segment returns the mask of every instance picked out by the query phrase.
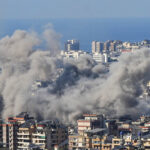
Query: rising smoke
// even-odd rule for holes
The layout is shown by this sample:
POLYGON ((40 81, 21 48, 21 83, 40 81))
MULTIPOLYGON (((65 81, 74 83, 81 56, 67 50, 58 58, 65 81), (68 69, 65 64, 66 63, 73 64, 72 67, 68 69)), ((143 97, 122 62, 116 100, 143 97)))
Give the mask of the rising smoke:
POLYGON ((69 122, 73 121, 76 117, 84 112, 97 112, 115 115, 122 115, 126 114, 137 115, 141 113, 147 113, 149 110, 149 102, 139 98, 143 92, 145 84, 150 80, 150 49, 141 49, 129 54, 125 54, 120 57, 118 62, 111 65, 108 72, 104 65, 98 65, 92 60, 90 56, 82 57, 78 60, 70 60, 66 61, 61 59, 59 55, 60 45, 59 43, 60 35, 54 31, 51 25, 48 25, 41 36, 34 32, 30 32, 19 30, 15 31, 13 35, 4 37, 0 41, 0 65, 1 69, 0 80, 0 91, 1 99, 0 97, 1 113, 3 118, 16 115, 22 111, 26 111, 38 118, 46 119, 57 118, 63 121, 69 122), (42 81, 43 83, 47 83, 46 86, 33 90, 34 81, 42 81), (44 50, 39 48, 41 43, 44 43, 46 46, 44 50))

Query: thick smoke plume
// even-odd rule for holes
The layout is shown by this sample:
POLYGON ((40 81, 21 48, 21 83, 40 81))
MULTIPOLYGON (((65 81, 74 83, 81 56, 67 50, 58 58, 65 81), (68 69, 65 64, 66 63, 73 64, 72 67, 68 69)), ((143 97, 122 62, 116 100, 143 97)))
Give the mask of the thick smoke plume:
POLYGON ((0 102, 3 118, 17 114, 23 111, 29 112, 37 118, 46 119, 57 118, 63 121, 71 122, 79 115, 85 112, 97 112, 115 115, 122 115, 126 114, 137 115, 141 113, 147 113, 149 110, 149 102, 139 98, 143 92, 145 84, 150 80, 150 49, 141 49, 129 54, 122 55, 117 63, 111 65, 108 72, 104 65, 98 65, 92 60, 90 56, 82 57, 78 60, 73 60, 63 61, 59 55, 59 41, 60 35, 55 32, 51 26, 48 26, 40 37, 36 32, 30 32, 19 30, 15 31, 13 35, 4 37, 0 41, 0 66, 1 70, 0 77, 0 93, 1 95, 0 102), (34 87, 36 81, 42 81, 43 85, 39 88, 34 87), (39 48, 41 43, 47 46, 44 50, 39 48))

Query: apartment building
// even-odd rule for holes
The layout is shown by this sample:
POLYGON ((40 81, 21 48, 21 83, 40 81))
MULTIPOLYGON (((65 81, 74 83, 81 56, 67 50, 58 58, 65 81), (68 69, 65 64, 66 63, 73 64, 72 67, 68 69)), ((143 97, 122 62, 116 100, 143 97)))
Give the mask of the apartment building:
POLYGON ((60 122, 52 121, 42 121, 44 122, 40 122, 36 124, 36 129, 34 133, 32 135, 32 143, 35 145, 42 145, 43 149, 50 149, 56 145, 59 145, 65 141, 67 137, 65 136, 67 136, 66 132, 66 128, 59 123, 60 122))
POLYGON ((75 149, 73 150, 84 149, 93 149, 91 148, 95 146, 92 145, 92 140, 94 135, 100 136, 104 135, 106 131, 104 127, 104 119, 103 115, 91 114, 83 114, 83 119, 81 119, 77 120, 77 126, 78 132, 75 134, 73 134, 69 135, 69 150, 75 149))
POLYGON ((18 143, 17 134, 20 123, 21 124, 25 122, 25 120, 29 119, 28 116, 28 114, 26 113, 22 113, 17 116, 15 117, 10 117, 8 118, 1 124, 2 128, 2 137, 3 147, 9 148, 10 150, 14 150, 18 148, 18 143))
POLYGON ((88 130, 90 130, 98 128, 103 128, 104 126, 104 122, 103 115, 91 114, 83 114, 84 119, 81 119, 77 120, 78 128, 78 133, 81 134, 85 131, 88 130))
POLYGON ((72 135, 69 136, 69 150, 74 150, 83 149, 87 149, 92 148, 92 141, 91 137, 87 134, 86 133, 81 135, 80 134, 76 134, 72 135))
POLYGON ((17 134, 18 148, 18 149, 22 149, 27 150, 29 146, 32 142, 32 134, 34 133, 35 129, 35 122, 34 120, 31 120, 27 121, 19 126, 18 129, 17 134))
POLYGON ((59 148, 66 148, 67 131, 65 126, 64 126, 60 123, 58 121, 52 120, 40 122, 38 122, 32 117, 28 117, 30 116, 26 113, 21 113, 21 114, 15 117, 8 118, 5 122, 1 122, 2 132, 1 137, 0 137, 2 140, 2 147, 5 148, 9 148, 9 150, 21 150, 38 149, 46 150, 44 149, 50 150, 56 146, 57 144, 59 148))
POLYGON ((96 135, 92 137, 92 148, 95 149, 100 150, 98 149, 103 150, 111 150, 112 146, 111 144, 111 140, 108 140, 110 139, 106 136, 96 136, 96 135))

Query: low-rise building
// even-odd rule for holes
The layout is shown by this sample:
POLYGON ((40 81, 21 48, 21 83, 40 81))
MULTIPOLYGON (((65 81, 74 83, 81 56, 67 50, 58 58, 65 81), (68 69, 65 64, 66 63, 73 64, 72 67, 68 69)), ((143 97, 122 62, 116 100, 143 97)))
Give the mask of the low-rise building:
POLYGON ((104 126, 104 122, 103 115, 89 114, 83 114, 84 119, 77 120, 78 128, 78 132, 79 134, 83 134, 84 131, 87 131, 98 128, 103 128, 104 126))
POLYGON ((69 150, 85 149, 93 148, 92 147, 92 141, 90 137, 86 134, 81 135, 79 134, 73 134, 75 135, 70 135, 69 138, 69 150))
POLYGON ((66 59, 71 59, 71 58, 76 60, 80 58, 79 57, 85 56, 89 54, 88 53, 84 51, 81 50, 77 51, 71 50, 69 51, 61 51, 61 54, 62 58, 68 60, 66 59))

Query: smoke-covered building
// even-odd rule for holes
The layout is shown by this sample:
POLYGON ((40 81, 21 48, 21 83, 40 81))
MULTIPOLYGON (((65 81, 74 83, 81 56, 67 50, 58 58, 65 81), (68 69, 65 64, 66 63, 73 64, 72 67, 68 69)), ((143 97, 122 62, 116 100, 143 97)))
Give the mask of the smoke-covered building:
POLYGON ((107 131, 109 135, 117 135, 118 133, 118 127, 117 123, 115 119, 109 119, 105 121, 105 126, 106 124, 107 131))
POLYGON ((68 51, 61 51, 61 55, 63 59, 67 59, 67 60, 71 58, 72 59, 76 59, 74 60, 80 59, 78 58, 84 56, 88 55, 88 53, 84 51, 81 50, 77 51, 72 50, 68 51))
POLYGON ((94 53, 93 52, 92 57, 97 63, 108 63, 108 57, 107 53, 102 53, 104 54, 98 53, 94 53))
POLYGON ((101 136, 105 134, 106 133, 106 129, 104 127, 104 119, 103 115, 91 114, 83 114, 83 117, 85 118, 77 120, 77 126, 78 130, 77 133, 76 133, 69 135, 69 150, 76 149, 74 150, 81 149, 91 149, 92 147, 92 137, 96 135, 99 136, 101 136))
POLYGON ((86 131, 98 128, 103 128, 104 126, 104 120, 103 115, 89 114, 85 114, 83 115, 84 119, 77 120, 78 128, 78 133, 81 134, 85 131, 88 130, 86 131))

